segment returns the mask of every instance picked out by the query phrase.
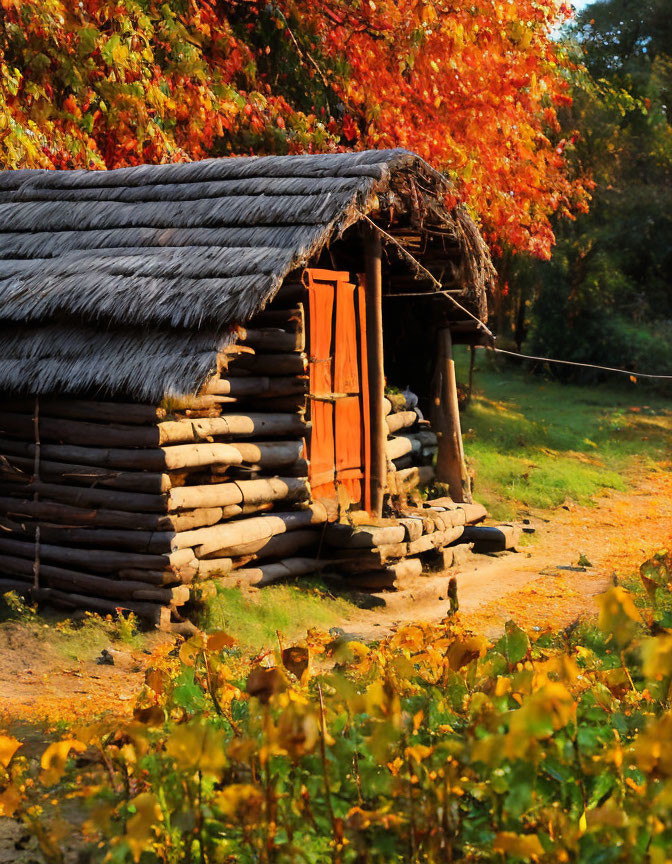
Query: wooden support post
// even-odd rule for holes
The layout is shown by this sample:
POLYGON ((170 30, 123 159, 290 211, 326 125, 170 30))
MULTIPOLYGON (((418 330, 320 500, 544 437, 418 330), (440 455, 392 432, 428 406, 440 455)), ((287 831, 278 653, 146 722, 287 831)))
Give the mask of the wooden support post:
MULTIPOLYGON (((40 448, 39 417, 39 396, 35 398, 33 423, 34 421, 34 440, 35 444, 33 482, 39 482, 40 460, 40 448)), ((37 590, 40 586, 40 526, 38 525, 36 529, 34 541, 35 543, 35 548, 33 568, 33 587, 37 590)), ((39 493, 35 492, 33 500, 39 502, 39 493)))
POLYGON ((371 514, 381 517, 387 477, 386 449, 387 433, 384 405, 384 363, 383 350, 381 244, 380 236, 374 228, 365 225, 364 230, 365 271, 367 292, 366 305, 366 335, 368 352, 369 392, 371 419, 371 514))
POLYGON ((436 467, 436 480, 448 484, 451 497, 455 502, 471 501, 470 485, 464 457, 455 372, 455 367, 452 351, 452 340, 450 330, 444 327, 439 333, 438 339, 437 366, 434 381, 434 399, 432 425, 438 437, 438 453, 436 467))

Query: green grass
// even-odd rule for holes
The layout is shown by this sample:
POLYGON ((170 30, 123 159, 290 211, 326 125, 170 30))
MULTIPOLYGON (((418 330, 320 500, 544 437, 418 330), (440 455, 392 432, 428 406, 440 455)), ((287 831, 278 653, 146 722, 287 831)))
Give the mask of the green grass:
POLYGON ((42 610, 39 614, 34 607, 12 592, 0 597, 0 627, 4 624, 11 628, 20 625, 28 638, 38 643, 48 644, 55 654, 67 660, 88 661, 95 659, 104 648, 121 647, 135 649, 144 645, 147 640, 137 629, 137 621, 133 615, 128 618, 104 618, 96 614, 86 613, 76 621, 53 610, 42 610))
POLYGON ((303 580, 295 585, 270 585, 254 594, 246 594, 235 588, 219 589, 216 597, 209 599, 206 603, 201 624, 207 631, 224 630, 236 639, 243 648, 256 650, 277 646, 277 631, 289 640, 306 632, 308 628, 328 629, 337 621, 342 621, 357 611, 353 604, 342 598, 336 598, 313 581, 303 580))
MULTIPOLYGON (((636 385, 629 387, 567 385, 542 379, 504 365, 498 370, 487 354, 478 351, 474 384, 474 398, 462 417, 466 457, 475 472, 474 496, 485 505, 496 519, 512 518, 530 509, 552 509, 568 499, 584 505, 605 489, 626 490, 636 465, 653 468, 656 463, 671 458, 672 413, 669 402, 636 385)), ((468 355, 465 349, 457 354, 458 379, 465 382, 468 355)))

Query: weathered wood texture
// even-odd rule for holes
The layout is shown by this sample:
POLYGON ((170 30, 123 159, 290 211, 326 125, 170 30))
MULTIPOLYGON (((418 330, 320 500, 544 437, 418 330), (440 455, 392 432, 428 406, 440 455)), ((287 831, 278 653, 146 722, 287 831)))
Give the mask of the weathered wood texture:
POLYGON ((36 596, 72 608, 110 609, 111 599, 161 621, 187 599, 193 580, 244 567, 252 562, 295 556, 308 549, 313 558, 319 547, 319 527, 326 517, 323 507, 309 505, 305 438, 310 429, 304 418, 308 385, 303 306, 270 309, 238 334, 239 341, 225 349, 218 358, 218 373, 208 380, 199 394, 167 397, 160 406, 81 399, 0 397, 0 564, 13 582, 31 587, 36 569, 36 596))
POLYGON ((464 457, 459 411, 455 371, 450 330, 446 328, 440 331, 435 375, 433 385, 434 389, 432 419, 434 429, 438 436, 438 454, 436 468, 437 480, 448 484, 451 497, 455 502, 471 501, 471 494, 469 480, 464 457))
POLYGON ((371 416, 371 470, 370 474, 371 492, 370 507, 373 514, 380 516, 382 512, 384 494, 387 486, 387 468, 386 451, 387 425, 385 421, 385 399, 384 388, 385 384, 383 347, 381 247, 380 235, 373 227, 364 226, 364 249, 367 299, 366 306, 366 331, 368 366, 368 385, 371 416))

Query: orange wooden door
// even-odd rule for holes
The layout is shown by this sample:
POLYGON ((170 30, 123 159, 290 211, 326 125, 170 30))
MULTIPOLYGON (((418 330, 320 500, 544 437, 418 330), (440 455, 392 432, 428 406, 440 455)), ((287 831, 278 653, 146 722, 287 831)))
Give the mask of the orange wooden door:
POLYGON ((309 294, 311 429, 309 474, 314 498, 327 504, 331 517, 336 518, 340 510, 361 502, 366 506, 366 490, 369 413, 365 342, 362 338, 361 324, 364 306, 364 289, 352 283, 348 272, 308 269, 305 276, 309 294))

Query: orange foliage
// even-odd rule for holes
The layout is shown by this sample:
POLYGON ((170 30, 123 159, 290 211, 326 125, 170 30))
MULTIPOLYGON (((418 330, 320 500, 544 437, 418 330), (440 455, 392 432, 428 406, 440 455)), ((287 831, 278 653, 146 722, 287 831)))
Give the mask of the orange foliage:
POLYGON ((4 167, 99 168, 247 153, 301 152, 402 146, 413 150, 455 179, 457 196, 481 216, 493 246, 503 243, 547 258, 554 240, 549 216, 587 207, 589 182, 569 177, 566 158, 573 137, 561 138, 556 110, 569 101, 566 73, 570 66, 552 36, 553 28, 569 14, 568 5, 555 0, 367 0, 322 0, 281 0, 271 6, 256 0, 175 0, 162 4, 153 0, 82 0, 78 5, 54 0, 0 0, 5 13, 0 22, 0 161, 4 167))

